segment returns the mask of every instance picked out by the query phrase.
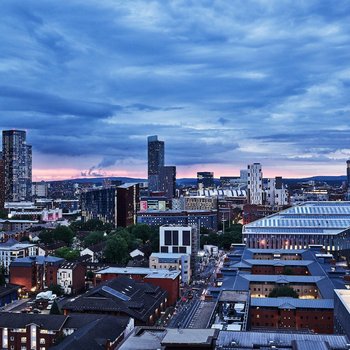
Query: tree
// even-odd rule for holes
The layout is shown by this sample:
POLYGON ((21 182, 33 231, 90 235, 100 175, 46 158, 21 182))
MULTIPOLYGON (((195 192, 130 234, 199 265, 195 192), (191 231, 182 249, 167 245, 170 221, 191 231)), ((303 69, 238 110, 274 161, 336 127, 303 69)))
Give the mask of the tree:
POLYGON ((279 286, 281 287, 276 287, 270 292, 269 296, 270 298, 283 297, 287 297, 298 298, 299 296, 297 292, 292 288, 288 286, 279 286))
POLYGON ((105 234, 103 231, 94 231, 90 233, 84 238, 84 246, 87 247, 94 245, 103 241, 106 239, 105 234))
POLYGON ((53 235, 55 240, 58 241, 63 241, 68 244, 71 244, 73 240, 74 236, 74 234, 72 230, 68 227, 64 226, 57 226, 53 231, 53 235))
POLYGON ((0 209, 0 218, 3 219, 8 219, 8 211, 5 209, 0 209))
POLYGON ((5 269, 3 265, 1 265, 0 270, 0 286, 4 286, 6 284, 5 273, 5 269))
POLYGON ((106 261, 112 263, 124 264, 128 261, 129 257, 128 250, 128 245, 125 239, 121 236, 117 234, 110 237, 107 241, 106 247, 104 253, 106 261))
POLYGON ((70 261, 75 260, 80 257, 80 252, 77 250, 70 249, 69 247, 63 247, 56 249, 56 250, 54 255, 70 261))
POLYGON ((54 242, 54 236, 52 231, 45 230, 41 232, 40 231, 39 237, 41 242, 45 244, 50 244, 54 242))
POLYGON ((150 240, 150 239, 152 236, 152 230, 148 225, 144 224, 140 224, 132 226, 131 231, 131 232, 135 237, 140 239, 145 243, 150 240))
POLYGON ((60 315, 61 313, 61 312, 56 301, 54 301, 51 308, 50 313, 51 314, 56 315, 60 315))
POLYGON ((58 296, 64 295, 63 294, 64 292, 61 286, 57 284, 51 284, 48 289, 51 291, 52 291, 52 293, 57 295, 58 296))
POLYGON ((89 280, 92 280, 94 277, 94 273, 90 270, 88 270, 86 274, 86 278, 89 280))

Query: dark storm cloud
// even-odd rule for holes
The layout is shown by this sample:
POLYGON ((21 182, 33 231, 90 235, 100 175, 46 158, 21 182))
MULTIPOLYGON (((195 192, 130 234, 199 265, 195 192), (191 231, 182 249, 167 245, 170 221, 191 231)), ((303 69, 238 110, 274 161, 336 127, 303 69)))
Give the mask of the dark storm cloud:
POLYGON ((6 0, 2 4, 2 20, 0 26, 0 127, 5 128, 26 128, 35 152, 50 155, 72 157, 76 166, 91 156, 91 172, 106 168, 136 166, 144 163, 146 152, 146 135, 157 134, 166 141, 167 163, 179 165, 235 163, 244 164, 253 160, 277 161, 285 165, 314 160, 322 162, 326 160, 341 161, 348 156, 350 108, 350 5, 348 1, 309 1, 190 1, 71 1, 67 2, 6 0))

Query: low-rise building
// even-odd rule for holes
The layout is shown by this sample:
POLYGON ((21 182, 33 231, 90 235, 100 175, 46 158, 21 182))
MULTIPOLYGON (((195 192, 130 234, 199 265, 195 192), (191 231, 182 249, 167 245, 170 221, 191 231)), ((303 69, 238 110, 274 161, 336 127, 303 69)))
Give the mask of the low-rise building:
POLYGON ((153 269, 159 269, 176 270, 181 272, 181 283, 190 283, 192 272, 191 274, 190 259, 190 254, 174 253, 152 253, 149 259, 149 267, 153 269))
POLYGON ((127 276, 137 281, 141 281, 149 283, 154 286, 159 287, 168 292, 168 305, 174 305, 179 298, 180 284, 180 272, 176 270, 156 269, 152 268, 132 267, 108 267, 95 272, 95 276, 94 281, 95 285, 114 279, 120 276, 127 276))
POLYGON ((80 254, 82 256, 86 255, 90 255, 92 260, 91 261, 95 263, 97 263, 103 260, 105 247, 106 247, 106 241, 103 241, 101 242, 86 248, 81 251, 80 254))
POLYGON ((7 305, 18 299, 18 292, 21 286, 20 285, 16 285, 9 283, 8 283, 3 286, 0 286, 0 307, 6 306, 7 305))
POLYGON ((135 321, 135 325, 153 325, 160 316, 162 311, 166 309, 168 300, 168 296, 166 291, 149 283, 142 282, 134 280, 125 276, 121 276, 96 287, 83 295, 79 296, 72 301, 63 306, 64 314, 76 313, 101 313, 109 315, 132 317, 135 321))
POLYGON ((25 243, 21 243, 13 239, 9 239, 4 243, 0 243, 0 263, 4 268, 7 275, 9 272, 9 267, 12 261, 18 258, 21 258, 29 256, 33 256, 38 255, 39 251, 37 246, 35 244, 25 243))
POLYGON ((10 281, 11 283, 20 285, 30 291, 40 291, 52 285, 57 284, 57 274, 59 267, 64 261, 64 259, 51 256, 29 256, 22 258, 18 258, 10 263, 10 281))
POLYGON ((85 278, 86 270, 85 266, 81 263, 75 262, 65 262, 61 264, 57 272, 57 284, 60 285, 64 292, 64 294, 76 294, 84 290, 85 286, 85 278))

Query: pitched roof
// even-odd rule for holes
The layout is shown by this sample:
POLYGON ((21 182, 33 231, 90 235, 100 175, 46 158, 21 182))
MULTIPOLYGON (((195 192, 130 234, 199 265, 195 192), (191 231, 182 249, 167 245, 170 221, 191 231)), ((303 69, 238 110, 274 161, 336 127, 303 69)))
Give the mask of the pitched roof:
POLYGON ((63 308, 75 312, 82 312, 87 311, 99 313, 108 312, 119 312, 139 320, 146 322, 149 318, 159 306, 167 295, 167 292, 158 287, 143 282, 139 282, 125 276, 120 276, 96 287, 87 293, 66 304, 63 308))
POLYGON ((0 328, 24 328, 30 324, 35 324, 39 326, 43 329, 50 330, 60 330, 63 326, 66 320, 67 316, 61 315, 39 314, 28 314, 8 312, 0 312, 0 328))
POLYGON ((68 325, 74 323, 74 319, 78 322, 90 321, 80 324, 79 329, 69 336, 67 336, 62 342, 51 348, 55 350, 78 350, 85 349, 83 350, 106 349, 106 341, 115 341, 124 331, 130 319, 126 317, 121 317, 101 315, 89 315, 89 317, 82 318, 77 315, 69 315, 67 321, 65 328, 69 328, 68 325))

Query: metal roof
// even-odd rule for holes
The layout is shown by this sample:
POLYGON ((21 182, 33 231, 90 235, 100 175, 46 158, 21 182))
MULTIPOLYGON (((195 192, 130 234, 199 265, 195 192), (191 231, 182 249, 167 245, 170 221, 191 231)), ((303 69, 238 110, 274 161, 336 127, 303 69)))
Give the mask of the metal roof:
POLYGON ((328 342, 330 349, 348 349, 347 345, 348 341, 347 337, 342 335, 327 335, 302 333, 264 332, 243 332, 221 331, 219 334, 217 341, 217 347, 221 347, 225 349, 233 349, 232 344, 237 344, 241 348, 251 349, 265 346, 269 348, 273 345, 279 349, 283 347, 291 348, 293 341, 314 341, 312 349, 322 349, 321 345, 328 342))
POLYGON ((277 307, 281 309, 304 308, 334 309, 334 304, 333 299, 302 299, 287 297, 280 297, 276 298, 251 298, 251 307, 277 307))
POLYGON ((335 235, 342 232, 350 227, 350 202, 307 202, 300 205, 295 206, 253 222, 244 226, 243 232, 247 234, 270 232, 294 234, 328 234, 335 235))

